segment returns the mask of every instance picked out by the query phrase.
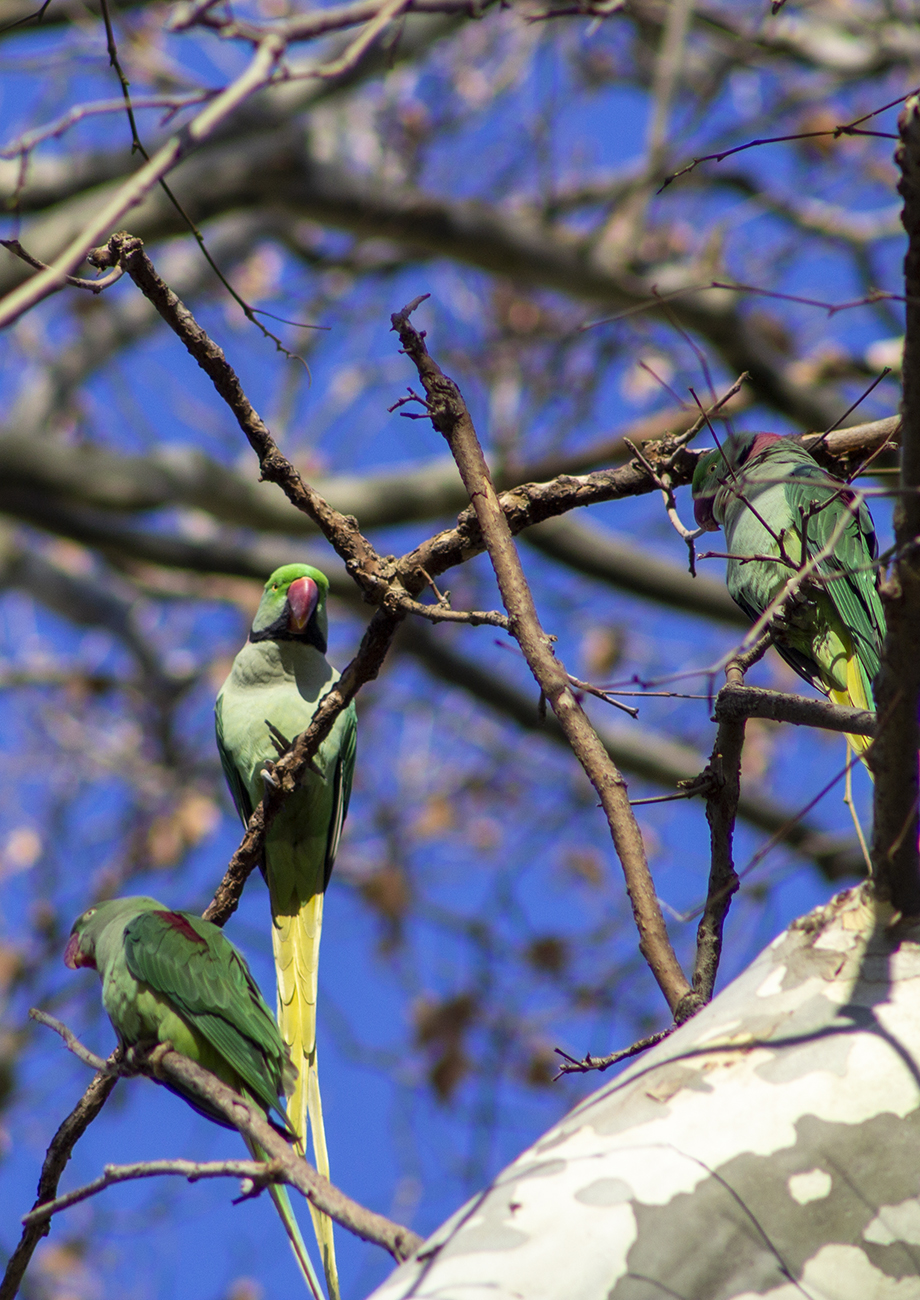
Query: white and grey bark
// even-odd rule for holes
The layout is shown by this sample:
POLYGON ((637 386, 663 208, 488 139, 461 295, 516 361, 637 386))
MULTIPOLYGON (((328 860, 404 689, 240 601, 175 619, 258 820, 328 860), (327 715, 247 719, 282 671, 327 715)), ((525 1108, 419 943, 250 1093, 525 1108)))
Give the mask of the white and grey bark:
POLYGON ((876 1300, 914 1295, 920 1270, 920 1167, 911 1154, 920 1139, 920 926, 892 925, 894 911, 861 886, 796 922, 702 1012, 600 1089, 533 1144, 442 1226, 373 1295, 373 1300, 429 1300, 487 1295, 498 1300, 658 1300, 667 1295, 689 1300, 795 1299, 876 1300))

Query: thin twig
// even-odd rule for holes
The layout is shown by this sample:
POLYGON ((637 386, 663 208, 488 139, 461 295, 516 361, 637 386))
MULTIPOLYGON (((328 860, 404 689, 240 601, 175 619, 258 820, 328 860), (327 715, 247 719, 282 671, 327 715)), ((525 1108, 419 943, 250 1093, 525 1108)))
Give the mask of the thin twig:
POLYGON ((196 1162, 181 1158, 153 1160, 127 1165, 105 1165, 102 1174, 91 1182, 30 1211, 22 1217, 22 1223, 27 1226, 45 1222, 55 1214, 88 1199, 109 1187, 128 1181, 168 1175, 182 1176, 191 1182, 220 1177, 232 1177, 250 1180, 255 1187, 260 1188, 279 1181, 285 1181, 283 1168, 275 1162, 262 1162, 251 1160, 230 1160, 207 1162, 196 1162))
MULTIPOLYGON (((13 159, 32 152, 37 146, 47 140, 59 137, 72 127, 89 118, 124 111, 124 99, 120 98, 78 104, 52 121, 22 134, 0 150, 0 159, 13 159)), ((188 107, 194 107, 213 98, 217 92, 209 89, 204 89, 185 95, 149 95, 136 97, 132 105, 136 110, 167 109, 167 119, 188 107)))
POLYGON ((399 604, 401 609, 407 613, 415 614, 433 623, 448 622, 467 624, 473 626, 487 625, 509 630, 509 622, 507 616, 497 611, 472 611, 454 610, 446 603, 427 604, 401 597, 399 604))
POLYGON ((576 677, 570 673, 567 673, 569 682, 578 689, 587 693, 602 701, 627 713, 634 718, 638 717, 640 711, 637 707, 625 705, 617 699, 608 691, 576 677))
POLYGON ((559 1048, 553 1049, 563 1060, 558 1066, 557 1078, 567 1074, 595 1071, 603 1072, 616 1063, 634 1056, 654 1046, 672 1034, 678 1026, 676 1023, 668 1027, 634 1043, 629 1047, 612 1053, 606 1056, 595 1057, 588 1053, 582 1060, 574 1058, 559 1048))
MULTIPOLYGON (((64 277, 61 287, 65 284, 97 294, 102 292, 120 279, 124 273, 124 269, 117 265, 106 275, 93 280, 71 275, 64 277)), ((0 239, 0 245, 34 269, 44 271, 49 269, 48 265, 32 255, 24 248, 18 239, 0 239)))
POLYGON ((103 1059, 82 1044, 68 1027, 62 1022, 37 1008, 32 1007, 29 1012, 29 1018, 51 1029, 60 1035, 68 1049, 84 1063, 100 1073, 109 1073, 117 1078, 122 1071, 110 1067, 103 1059))
POLYGON ((413 0, 385 0, 374 17, 364 29, 338 58, 313 70, 311 74, 324 79, 333 79, 355 68, 365 53, 390 23, 410 6, 413 0))
MULTIPOLYGON (((720 152, 695 158, 687 165, 665 178, 659 193, 680 177, 692 171, 703 162, 710 161, 720 162, 728 157, 753 148, 769 144, 830 136, 836 139, 843 135, 868 134, 857 129, 863 122, 901 103, 920 92, 919 88, 899 97, 849 123, 838 125, 831 129, 806 132, 799 132, 775 137, 759 138, 720 152)), ((887 139, 897 137, 889 137, 889 133, 884 133, 887 139)))
POLYGON ((696 576, 695 557, 695 540, 706 531, 701 528, 687 529, 680 519, 676 499, 668 472, 658 473, 642 452, 631 440, 624 438, 624 443, 634 454, 649 474, 652 480, 661 491, 668 519, 672 526, 688 547, 689 570, 692 576, 696 576))

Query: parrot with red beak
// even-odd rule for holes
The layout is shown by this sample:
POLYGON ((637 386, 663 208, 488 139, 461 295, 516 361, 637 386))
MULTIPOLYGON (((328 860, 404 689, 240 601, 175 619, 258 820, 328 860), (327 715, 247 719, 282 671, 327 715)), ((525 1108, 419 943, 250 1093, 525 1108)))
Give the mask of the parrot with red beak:
MULTIPOLYGON (((207 1069, 253 1104, 290 1140, 296 1137, 281 1107, 281 1097, 293 1085, 294 1073, 287 1048, 243 956, 215 925, 191 913, 172 911, 151 897, 137 896, 111 900, 91 907, 75 920, 64 955, 65 965, 74 970, 84 967, 96 970, 102 981, 102 1002, 123 1047, 164 1043, 207 1069)), ((286 1187, 274 1184, 268 1189, 290 1240, 297 1261, 314 1300, 322 1300, 322 1292, 295 1219, 286 1187)), ((168 1086, 213 1121, 228 1126, 223 1114, 173 1083, 168 1086)), ((253 1158, 265 1160, 263 1150, 245 1138, 253 1158)))
MULTIPOLYGON (((692 483, 696 523, 705 531, 724 529, 729 556, 726 578, 731 596, 754 623, 783 592, 801 564, 812 561, 815 575, 800 585, 797 601, 775 633, 776 649, 798 674, 838 704, 874 710, 873 681, 878 671, 886 624, 878 589, 877 544, 871 515, 852 488, 825 471, 806 450, 792 440, 770 433, 736 433, 698 459, 692 483)), ((869 736, 847 736, 850 748, 861 757, 871 742, 869 736)))
MULTIPOLYGON (((330 878, 351 793, 356 751, 356 716, 353 703, 339 715, 293 794, 288 797, 267 833, 263 871, 269 889, 278 995, 278 1024, 299 1076, 288 1101, 288 1117, 305 1155, 309 1129, 317 1170, 330 1176, 317 1069, 316 1030, 317 975, 324 894, 330 878)), ((248 637, 219 693, 215 708, 217 744, 230 793, 245 825, 261 800, 280 746, 307 729, 323 696, 340 675, 326 660, 328 578, 320 571, 306 564, 289 564, 273 572, 266 585, 248 637)), ((339 1298, 331 1219, 310 1206, 331 1300, 339 1298)))

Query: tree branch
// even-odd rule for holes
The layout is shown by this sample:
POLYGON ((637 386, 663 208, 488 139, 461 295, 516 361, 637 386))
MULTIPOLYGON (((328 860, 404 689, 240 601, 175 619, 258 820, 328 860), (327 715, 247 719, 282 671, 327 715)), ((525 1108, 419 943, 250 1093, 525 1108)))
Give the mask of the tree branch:
POLYGON ((91 1182, 34 1209, 23 1216, 22 1221, 25 1226, 47 1222, 53 1215, 90 1198, 109 1187, 123 1182, 165 1175, 178 1175, 193 1183, 199 1180, 220 1177, 235 1177, 249 1180, 259 1190, 274 1182, 284 1181, 284 1171, 273 1161, 265 1163, 253 1160, 229 1160, 200 1163, 180 1158, 147 1161, 128 1165, 105 1165, 102 1175, 91 1182))
POLYGON ((706 815, 710 828, 711 862, 706 901, 697 932, 697 946, 693 977, 693 988, 701 1007, 711 1000, 721 955, 724 923, 734 894, 740 886, 734 866, 732 849, 734 829, 740 794, 741 764, 746 720, 742 718, 720 720, 712 755, 707 770, 710 780, 706 801, 706 815))
MULTIPOLYGON (((47 1150, 40 1175, 34 1209, 54 1200, 60 1179, 77 1142, 99 1113, 116 1084, 118 1077, 108 1072, 121 1058, 120 1048, 106 1061, 106 1071, 97 1073, 74 1108, 57 1130, 47 1150)), ((36 1247, 49 1230, 50 1224, 46 1222, 31 1223, 24 1227, 20 1240, 9 1259, 0 1288, 0 1300, 11 1300, 15 1297, 36 1247)))
POLYGON ((628 1047, 600 1057, 596 1057, 589 1054, 579 1060, 558 1048, 553 1049, 562 1059, 558 1066, 557 1078, 563 1075, 595 1071, 603 1072, 613 1065, 637 1055, 664 1040, 679 1026, 675 1023, 665 1029, 652 1034, 634 1043, 628 1047))
MULTIPOLYGON (((424 666, 451 686, 462 688, 521 727, 568 748, 568 743, 555 716, 539 717, 536 701, 511 682, 456 651, 422 625, 407 622, 400 631, 397 647, 416 656, 424 666)), ((741 793, 739 813, 747 822, 775 837, 794 851, 814 861, 828 880, 836 881, 864 874, 864 863, 861 850, 854 840, 829 834, 781 806, 756 789, 741 793)), ((615 727, 599 723, 596 729, 615 764, 640 778, 672 789, 697 779, 706 762, 696 750, 671 738, 634 727, 615 727)))
POLYGON ((908 101, 899 119, 900 142, 895 157, 903 175, 898 188, 904 200, 902 219, 909 240, 905 259, 906 333, 904 349, 900 488, 895 513, 896 560, 881 590, 887 618, 887 633, 875 688, 877 714, 883 721, 868 759, 876 779, 875 789, 872 864, 876 892, 907 916, 920 914, 920 871, 918 867, 918 806, 920 800, 918 702, 920 698, 920 597, 920 403, 920 100, 915 96, 908 101))
POLYGON ((277 447, 267 427, 248 399, 234 370, 227 361, 223 351, 208 335, 178 298, 158 276, 139 239, 123 232, 113 236, 105 247, 96 250, 89 259, 98 266, 122 265, 140 290, 150 301, 211 380, 218 393, 230 408, 258 458, 262 480, 277 483, 293 505, 311 519, 345 562, 354 577, 372 590, 375 585, 379 560, 376 553, 360 532, 355 521, 334 510, 317 491, 307 484, 277 447))
POLYGON ((444 436, 455 458, 491 560, 514 634, 542 691, 601 800, 623 869, 639 935, 639 946, 673 1012, 690 989, 672 949, 648 867, 643 841, 628 799, 627 787, 576 699, 563 666, 556 658, 543 630, 513 542, 507 519, 497 496, 468 411, 458 388, 440 369, 428 352, 423 338, 408 321, 419 299, 391 317, 404 351, 416 367, 426 392, 428 413, 436 430, 444 436))
POLYGON ((247 68, 187 125, 177 132, 132 176, 121 185, 112 198, 95 213, 54 262, 0 301, 0 328, 7 326, 66 282, 66 278, 86 256, 90 249, 133 207, 192 149, 210 136, 218 125, 267 82, 284 50, 284 43, 269 35, 257 48, 247 68))
POLYGON ((720 691, 714 704, 714 719, 719 722, 731 722, 753 717, 824 729, 836 732, 873 736, 876 730, 876 714, 870 711, 847 706, 840 706, 823 699, 812 699, 794 694, 787 694, 761 688, 728 683, 720 691))
MULTIPOLYGON (((314 1205, 361 1239, 383 1246, 398 1261, 405 1259, 422 1243, 416 1234, 357 1203, 333 1185, 291 1147, 287 1140, 272 1125, 258 1106, 249 1102, 210 1072, 167 1044, 130 1048, 128 1064, 120 1069, 119 1073, 141 1073, 161 1083, 173 1084, 182 1093, 192 1095, 220 1114, 236 1129, 266 1152, 269 1176, 265 1181, 284 1181, 295 1187, 314 1205)), ((82 1060, 94 1057, 65 1025, 41 1013, 32 1012, 33 1017, 61 1034, 67 1046, 82 1060)), ((247 1166, 245 1177, 266 1178, 263 1173, 249 1174, 249 1162, 239 1162, 247 1166)), ((45 1222, 52 1211, 46 1204, 43 1210, 45 1222)), ((37 1205, 27 1218, 34 1216, 37 1205)))

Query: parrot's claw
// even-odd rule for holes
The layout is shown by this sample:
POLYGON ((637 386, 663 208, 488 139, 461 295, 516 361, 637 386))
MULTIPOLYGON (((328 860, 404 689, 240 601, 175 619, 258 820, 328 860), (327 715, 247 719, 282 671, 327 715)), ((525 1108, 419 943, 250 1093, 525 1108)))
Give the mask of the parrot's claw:
POLYGON ((279 757, 289 750, 292 742, 276 726, 266 719, 266 725, 269 731, 271 740, 275 747, 279 757))
POLYGON ((275 790, 280 788, 279 783, 275 777, 273 771, 274 764, 268 761, 261 772, 261 776, 266 785, 275 790))

